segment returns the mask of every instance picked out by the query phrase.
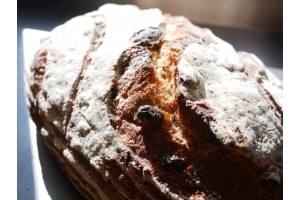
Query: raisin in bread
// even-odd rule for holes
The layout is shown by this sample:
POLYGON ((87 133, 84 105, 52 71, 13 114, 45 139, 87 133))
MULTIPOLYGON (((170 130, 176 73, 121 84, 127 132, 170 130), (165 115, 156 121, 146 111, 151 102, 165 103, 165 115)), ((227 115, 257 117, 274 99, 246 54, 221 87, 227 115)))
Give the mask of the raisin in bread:
POLYGON ((140 10, 136 6, 107 4, 95 11, 74 18, 53 30, 50 37, 43 42, 26 74, 27 99, 31 115, 46 144, 76 188, 88 199, 198 199, 251 200, 268 199, 273 200, 282 198, 282 135, 283 131, 282 82, 273 76, 255 55, 244 52, 236 52, 232 46, 214 35, 209 29, 200 28, 189 22, 186 18, 163 15, 158 9, 140 10))

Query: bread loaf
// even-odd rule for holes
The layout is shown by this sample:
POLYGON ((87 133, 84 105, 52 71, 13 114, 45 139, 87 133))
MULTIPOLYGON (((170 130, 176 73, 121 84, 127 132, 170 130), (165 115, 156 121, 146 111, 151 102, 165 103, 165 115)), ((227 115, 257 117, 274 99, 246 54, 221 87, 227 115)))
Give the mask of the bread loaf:
POLYGON ((217 37, 208 29, 197 27, 183 17, 163 15, 159 9, 139 10, 136 6, 107 4, 94 11, 72 19, 52 31, 50 37, 43 42, 26 74, 26 87, 28 103, 31 115, 46 145, 56 158, 71 181, 86 199, 110 199, 114 200, 133 199, 168 199, 211 200, 215 199, 232 200, 268 200, 282 199, 282 124, 283 119, 282 100, 282 82, 272 75, 255 55, 244 52, 236 52, 231 45, 217 37))

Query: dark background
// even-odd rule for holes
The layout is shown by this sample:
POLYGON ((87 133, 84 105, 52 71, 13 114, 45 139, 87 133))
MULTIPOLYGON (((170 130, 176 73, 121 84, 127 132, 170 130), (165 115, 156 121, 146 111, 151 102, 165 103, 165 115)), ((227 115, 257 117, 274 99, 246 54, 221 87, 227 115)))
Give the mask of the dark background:
POLYGON ((282 0, 208 0, 166 0, 162 1, 156 0, 116 0, 112 1, 98 0, 86 0, 82 1, 68 0, 18 0, 18 39, 23 28, 34 28, 49 31, 58 25, 73 17, 96 9, 105 3, 111 2, 121 4, 135 4, 142 8, 159 7, 163 12, 175 15, 181 15, 185 16, 195 23, 201 26, 211 28, 215 34, 233 45, 237 50, 241 50, 253 53, 262 59, 266 66, 282 68, 283 63, 282 59, 283 55, 282 18, 282 0), (207 11, 208 7, 211 10, 207 11))

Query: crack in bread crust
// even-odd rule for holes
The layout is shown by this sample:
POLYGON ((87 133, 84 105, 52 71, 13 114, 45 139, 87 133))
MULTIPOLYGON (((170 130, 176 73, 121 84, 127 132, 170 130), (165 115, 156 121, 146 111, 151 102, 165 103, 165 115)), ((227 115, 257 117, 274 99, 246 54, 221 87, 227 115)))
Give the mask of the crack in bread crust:
MULTIPOLYGON (((184 155, 191 144, 191 136, 182 132, 187 131, 181 123, 179 116, 177 102, 175 97, 175 93, 177 85, 177 63, 185 47, 191 43, 203 41, 194 35, 201 29, 192 30, 195 32, 189 33, 187 26, 183 25, 187 22, 184 18, 179 22, 168 17, 161 28, 164 32, 164 37, 159 41, 153 44, 145 42, 141 38, 140 34, 137 34, 140 42, 124 52, 119 60, 116 71, 118 71, 115 85, 112 90, 113 98, 111 105, 112 114, 115 116, 113 123, 122 141, 133 150, 133 153, 146 160, 147 167, 161 178, 168 183, 170 187, 174 187, 171 180, 174 180, 168 175, 163 175, 165 172, 162 165, 164 157, 168 155, 176 154, 180 156, 184 155), (162 124, 153 124, 139 120, 136 116, 138 109, 144 105, 152 105, 154 109, 158 108, 162 110, 164 117, 162 124), (167 41, 166 38, 175 33, 170 30, 182 33, 174 41, 170 37, 167 41), (146 43, 148 47, 144 47, 146 43), (129 135, 124 133, 131 133, 129 135)), ((180 162, 184 157, 175 162, 171 161, 170 165, 175 165, 174 167, 180 169, 173 163, 180 162)), ((146 33, 150 31, 144 30, 140 32, 146 33)), ((174 191, 182 188, 175 187, 174 191)), ((148 36, 144 36, 147 41, 148 36)), ((133 41, 138 41, 134 38, 133 41)))
POLYGON ((70 120, 73 109, 73 105, 74 101, 76 98, 80 84, 84 77, 89 65, 90 65, 91 61, 90 54, 94 52, 100 47, 103 42, 105 34, 105 27, 106 25, 103 16, 96 15, 92 17, 95 21, 96 28, 95 29, 95 35, 92 41, 92 44, 85 55, 83 65, 76 80, 74 82, 72 86, 72 91, 71 91, 68 104, 66 106, 66 126, 65 130, 68 131, 68 127, 70 126, 70 120))
MULTIPOLYGON (((168 18, 167 26, 177 26, 176 41, 164 39, 175 33, 167 32, 168 27, 164 27, 164 38, 155 45, 150 45, 146 48, 141 45, 134 46, 125 51, 119 62, 120 72, 114 91, 118 94, 114 96, 115 116, 114 124, 121 140, 132 149, 135 154, 149 162, 148 166, 151 170, 162 182, 167 183, 171 191, 179 191, 186 196, 188 192, 194 193, 213 189, 225 199, 230 197, 238 199, 251 195, 257 199, 266 198, 264 192, 259 192, 255 195, 252 194, 256 187, 260 187, 262 180, 256 180, 256 174, 263 174, 264 168, 259 169, 248 159, 240 156, 223 145, 210 129, 209 120, 215 120, 208 104, 202 103, 190 104, 177 93, 177 83, 181 84, 177 78, 177 63, 186 47, 192 43, 209 44, 211 39, 209 34, 201 34, 201 29, 192 29, 192 33, 185 30, 191 30, 190 26, 184 26, 185 21, 178 25, 178 20, 172 25, 172 19, 168 18), (161 124, 153 124, 153 121, 145 122, 137 117, 138 109, 144 105, 152 105, 154 109, 159 108, 164 113, 164 118, 161 124), (213 181, 224 182, 230 178, 221 174, 225 168, 233 174, 238 174, 237 178, 243 174, 247 174, 245 179, 240 178, 241 182, 230 182, 228 187, 239 188, 241 194, 228 193, 226 187, 216 189, 213 181), (184 168, 177 173, 173 171, 170 177, 163 167, 165 156, 175 157, 179 157, 173 163, 184 163, 195 168, 191 173, 184 168), (239 165, 244 171, 234 168, 232 164, 247 163, 247 165, 239 165), (210 168, 209 165, 219 165, 222 169, 210 168), (179 183, 187 180, 187 184, 185 188, 179 183), (214 160, 217 155, 223 155, 219 161, 214 160), (171 52, 165 56, 163 52, 171 52), (165 62, 160 64, 160 59, 165 62), (202 162, 197 161, 197 156, 202 162), (203 36, 198 38, 197 34, 203 36), (178 37, 178 32, 182 34, 178 37), (207 176, 211 177, 208 181, 207 176), (172 125, 168 126, 171 121, 172 125)), ((264 188, 270 195, 273 186, 264 188)), ((171 166, 173 161, 167 161, 171 166)), ((240 137, 239 141, 246 139, 240 137)))

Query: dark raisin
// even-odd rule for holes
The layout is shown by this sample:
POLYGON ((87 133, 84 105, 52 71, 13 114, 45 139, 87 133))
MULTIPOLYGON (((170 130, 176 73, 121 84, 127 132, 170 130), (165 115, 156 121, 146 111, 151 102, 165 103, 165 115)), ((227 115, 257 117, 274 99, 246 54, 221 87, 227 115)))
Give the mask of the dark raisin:
POLYGON ((186 168, 186 164, 185 164, 184 160, 175 155, 166 155, 162 157, 162 166, 165 171, 177 171, 181 172, 182 171, 186 168))
POLYGON ((184 79, 180 77, 179 78, 178 80, 180 81, 178 83, 180 84, 184 82, 184 79))
POLYGON ((132 159, 131 155, 128 151, 125 158, 125 166, 128 166, 132 159))
POLYGON ((149 105, 142 105, 138 110, 137 114, 137 118, 144 122, 159 123, 161 123, 163 119, 164 116, 162 111, 159 109, 149 105))
POLYGON ((118 95, 116 89, 114 88, 112 88, 111 91, 110 99, 114 100, 117 96, 118 95))
POLYGON ((151 28, 145 29, 139 32, 134 36, 132 41, 135 43, 138 43, 138 45, 145 46, 151 46, 161 38, 162 34, 161 30, 157 28, 149 27, 151 28))
POLYGON ((190 79, 192 78, 186 75, 181 75, 183 76, 179 76, 179 84, 182 84, 187 87, 193 89, 194 87, 194 90, 197 86, 199 84, 192 81, 194 80, 190 79))

